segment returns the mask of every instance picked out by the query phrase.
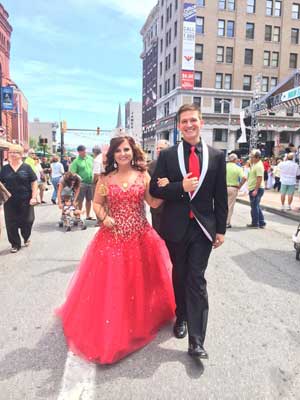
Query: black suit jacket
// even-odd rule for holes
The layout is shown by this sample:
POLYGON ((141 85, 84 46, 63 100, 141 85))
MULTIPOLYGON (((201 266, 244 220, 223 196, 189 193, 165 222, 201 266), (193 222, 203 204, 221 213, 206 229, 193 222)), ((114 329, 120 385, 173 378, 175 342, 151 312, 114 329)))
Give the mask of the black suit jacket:
POLYGON ((150 183, 150 192, 152 196, 165 200, 164 207, 161 217, 161 235, 166 240, 174 242, 179 242, 184 236, 190 221, 189 214, 190 210, 192 210, 201 228, 207 236, 213 241, 217 233, 224 234, 226 230, 226 222, 228 209, 227 202, 226 169, 225 158, 223 152, 207 145, 208 162, 206 173, 203 169, 201 174, 205 174, 203 181, 195 197, 191 200, 189 194, 184 192, 182 183, 183 179, 183 175, 180 166, 178 154, 178 144, 160 152, 156 167, 150 183), (166 187, 162 188, 158 187, 157 182, 158 177, 167 177, 170 182, 166 187))

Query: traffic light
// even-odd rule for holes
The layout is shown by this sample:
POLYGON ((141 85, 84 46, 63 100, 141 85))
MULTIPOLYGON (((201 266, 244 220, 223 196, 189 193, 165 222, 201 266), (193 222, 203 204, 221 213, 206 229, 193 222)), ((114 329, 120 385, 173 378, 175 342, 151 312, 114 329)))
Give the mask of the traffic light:
POLYGON ((48 139, 46 138, 39 138, 39 144, 43 146, 47 145, 48 143, 48 139))
POLYGON ((63 122, 62 120, 60 124, 61 126, 61 133, 66 133, 67 129, 67 123, 64 119, 63 122))
POLYGON ((97 127, 97 135, 100 135, 100 127, 97 127))

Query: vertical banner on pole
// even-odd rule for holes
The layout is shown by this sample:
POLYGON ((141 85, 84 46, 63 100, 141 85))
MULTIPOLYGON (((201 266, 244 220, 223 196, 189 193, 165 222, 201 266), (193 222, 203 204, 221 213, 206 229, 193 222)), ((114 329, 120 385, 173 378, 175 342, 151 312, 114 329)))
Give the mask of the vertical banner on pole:
POLYGON ((192 90, 194 87, 194 80, 195 58, 195 50, 196 28, 196 5, 191 3, 184 3, 183 14, 184 12, 183 25, 183 33, 182 56, 182 61, 181 84, 182 88, 188 90, 192 90))
POLYGON ((1 106, 2 110, 12 111, 14 108, 14 106, 13 87, 9 86, 5 86, 7 87, 2 87, 1 94, 1 106))

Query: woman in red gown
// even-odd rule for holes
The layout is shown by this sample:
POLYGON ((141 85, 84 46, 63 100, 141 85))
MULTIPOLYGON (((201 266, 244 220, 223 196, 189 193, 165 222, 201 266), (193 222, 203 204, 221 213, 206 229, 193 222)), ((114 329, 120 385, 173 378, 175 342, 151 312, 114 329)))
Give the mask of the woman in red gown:
POLYGON ((171 277, 171 264, 166 245, 146 220, 144 200, 152 207, 159 207, 161 200, 152 198, 149 193, 149 176, 138 163, 139 151, 131 137, 112 138, 107 155, 107 163, 106 172, 97 183, 94 200, 94 211, 103 225, 89 245, 71 282, 66 301, 57 311, 62 320, 66 340, 71 350, 89 360, 104 364, 113 363, 145 345, 154 338, 159 328, 173 318, 175 309, 171 277))

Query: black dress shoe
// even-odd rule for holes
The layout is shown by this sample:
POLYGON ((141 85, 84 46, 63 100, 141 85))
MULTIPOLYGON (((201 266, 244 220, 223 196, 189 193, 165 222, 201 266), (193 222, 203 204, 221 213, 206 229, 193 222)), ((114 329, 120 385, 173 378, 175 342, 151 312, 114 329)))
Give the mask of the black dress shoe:
POLYGON ((173 328, 174 336, 179 339, 184 338, 187 334, 187 325, 186 321, 179 321, 177 320, 173 328))
POLYGON ((189 346, 188 350, 188 354, 193 357, 197 357, 203 359, 208 359, 208 354, 204 348, 201 344, 194 344, 190 343, 189 346))

